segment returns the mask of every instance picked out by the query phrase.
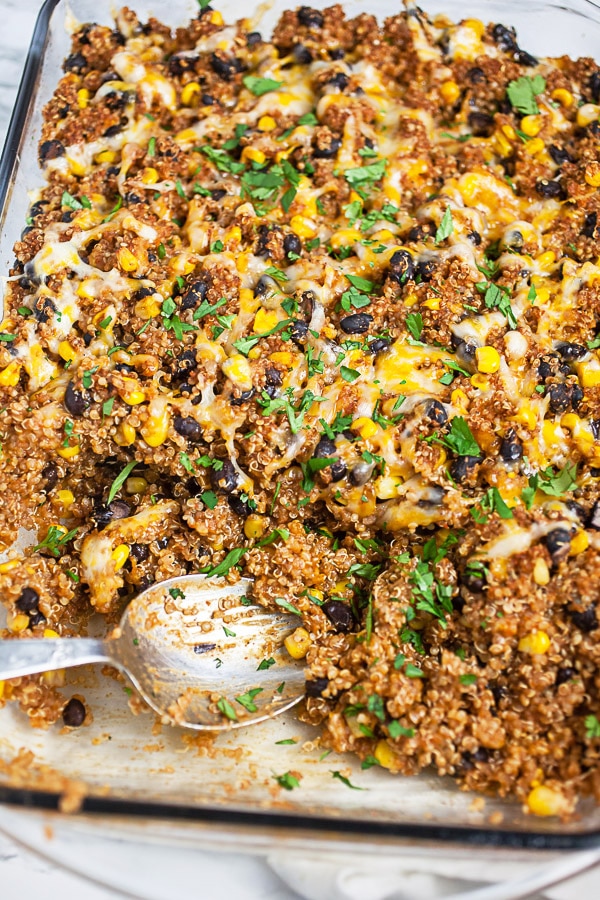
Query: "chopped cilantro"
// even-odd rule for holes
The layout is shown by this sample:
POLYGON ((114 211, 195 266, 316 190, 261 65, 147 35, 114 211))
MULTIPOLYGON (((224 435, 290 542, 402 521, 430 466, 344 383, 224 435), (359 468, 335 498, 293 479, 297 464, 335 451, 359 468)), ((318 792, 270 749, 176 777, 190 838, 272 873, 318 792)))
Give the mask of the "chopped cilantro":
POLYGON ((412 738, 415 733, 413 728, 407 728, 403 726, 396 720, 392 720, 388 726, 388 730, 390 737, 394 739, 402 737, 412 738))
POLYGON ((263 671, 268 669, 272 666, 276 664, 276 660, 272 657, 264 659, 258 664, 257 671, 263 671))
POLYGON ((59 558, 62 550, 64 550, 66 546, 75 536, 79 530, 77 527, 65 533, 61 527, 52 524, 48 529, 46 536, 43 540, 33 548, 34 552, 44 548, 49 550, 54 557, 59 558))
POLYGON ((237 715, 233 707, 225 697, 221 697, 217 703, 217 707, 222 714, 227 718, 232 721, 237 721, 237 715))
POLYGON ((106 502, 108 506, 114 499, 120 489, 130 474, 137 464, 138 464, 136 459, 127 464, 118 476, 114 480, 111 485, 106 502))
POLYGON ((201 574, 205 574, 209 577, 216 576, 221 576, 227 574, 231 568, 238 564, 242 557, 246 553, 248 548, 241 547, 243 548, 236 548, 228 552, 224 559, 220 563, 213 567, 205 567, 199 570, 201 574))
POLYGON ((586 737, 589 739, 595 739, 600 738, 600 722, 595 715, 588 715, 585 719, 586 737))
POLYGON ((299 779, 290 772, 289 771, 281 775, 273 775, 272 777, 276 780, 280 787, 290 791, 300 786, 299 779))
POLYGON ((371 186, 376 182, 382 179, 385 174, 387 164, 387 160, 380 159, 375 162, 370 163, 364 166, 346 169, 344 175, 347 182, 353 187, 371 186))
POLYGON ((507 96, 513 108, 524 115, 534 115, 539 113, 539 108, 536 101, 536 96, 542 93, 546 86, 546 81, 541 75, 537 74, 532 77, 524 76, 510 82, 507 87, 507 96))
POLYGON ((264 690, 261 688, 250 689, 247 693, 235 697, 236 702, 243 706, 247 711, 252 713, 257 711, 258 708, 253 701, 256 696, 264 690))
POLYGON ((340 771, 334 770, 336 771, 331 770, 332 777, 340 781, 345 785, 350 788, 354 790, 366 790, 363 788, 353 785, 348 778, 343 775, 340 771))
POLYGON ((268 78, 263 78, 249 75, 243 78, 243 84, 251 93, 258 97, 260 97, 267 93, 278 89, 283 83, 282 81, 278 81, 268 78))
POLYGON ((452 215, 450 207, 446 207, 443 217, 436 231, 435 240, 436 245, 440 243, 452 234, 453 230, 453 224, 452 215))
POLYGON ((463 674, 459 676, 459 682, 463 685, 468 686, 473 684, 477 682, 477 675, 472 673, 466 673, 468 674, 463 674))
POLYGON ((420 341, 423 327, 423 319, 421 313, 415 312, 417 313, 409 313, 406 317, 405 323, 408 330, 415 340, 420 341))

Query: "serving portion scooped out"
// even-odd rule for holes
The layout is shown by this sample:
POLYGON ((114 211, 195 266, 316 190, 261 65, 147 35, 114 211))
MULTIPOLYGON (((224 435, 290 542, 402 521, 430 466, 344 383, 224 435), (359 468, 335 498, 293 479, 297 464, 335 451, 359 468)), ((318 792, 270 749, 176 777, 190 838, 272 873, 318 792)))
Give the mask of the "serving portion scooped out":
MULTIPOLYGON (((597 685, 600 497, 600 268, 598 261, 600 71, 593 59, 537 59, 520 47, 513 29, 468 18, 458 23, 411 8, 379 24, 370 14, 347 19, 340 8, 287 10, 268 41, 244 21, 229 25, 207 5, 189 25, 172 31, 153 18, 144 25, 130 9, 118 12, 114 29, 89 24, 76 30, 63 77, 47 107, 38 153, 46 182, 35 196, 10 275, 0 338, 1 540, 9 547, 19 526, 37 528, 38 544, 0 564, 0 588, 9 612, 5 640, 83 635, 93 613, 104 615, 108 634, 134 597, 154 585, 199 573, 221 579, 231 592, 251 578, 248 602, 296 622, 285 652, 306 668, 302 719, 320 727, 326 745, 358 754, 363 764, 409 775, 431 764, 469 789, 517 796, 533 813, 569 815, 581 794, 598 794, 599 700, 597 685)), ((2 702, 16 700, 36 726, 53 725, 68 700, 51 677, 23 675, 2 684, 2 702)), ((259 681, 236 694, 210 696, 212 720, 226 724, 260 706, 259 681)), ((283 658, 267 652, 257 665, 280 685, 283 658)))

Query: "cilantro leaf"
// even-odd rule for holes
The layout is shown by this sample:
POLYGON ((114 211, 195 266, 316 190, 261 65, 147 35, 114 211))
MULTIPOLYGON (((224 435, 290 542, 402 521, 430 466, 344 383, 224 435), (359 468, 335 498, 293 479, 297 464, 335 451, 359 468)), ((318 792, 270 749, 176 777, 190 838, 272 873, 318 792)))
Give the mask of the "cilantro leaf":
POLYGON ((446 207, 443 217, 436 231, 435 239, 435 243, 439 244, 453 233, 453 224, 452 215, 450 207, 446 207))
POLYGON ((357 276, 346 274, 345 276, 352 286, 356 288, 357 290, 368 293, 373 291, 374 287, 373 282, 367 279, 357 276))
POLYGON ((415 732, 413 728, 407 728, 403 726, 397 721, 393 719, 388 726, 388 731, 391 738, 395 739, 399 737, 413 738, 415 732))
POLYGON ((242 557, 247 552, 248 548, 243 547, 241 548, 236 548, 228 552, 225 558, 220 563, 213 567, 205 567, 199 570, 201 574, 205 574, 208 577, 225 575, 234 566, 238 564, 242 557))
POLYGON ((237 715, 233 707, 225 697, 221 697, 217 703, 217 707, 222 714, 227 718, 232 721, 237 721, 237 715))
POLYGON ((341 772, 336 770, 335 771, 331 770, 331 773, 333 778, 341 781, 344 785, 354 790, 365 790, 367 789, 353 785, 347 777, 343 776, 341 772))
POLYGON ((243 172, 245 168, 244 164, 233 160, 225 150, 212 148, 208 145, 197 148, 215 165, 219 171, 228 172, 235 174, 243 172))
POLYGON ((256 696, 264 690, 261 688, 256 688, 250 690, 244 694, 235 697, 236 702, 243 706, 248 712, 256 712, 258 708, 253 701, 256 696))
POLYGON ((418 313, 409 313, 406 317, 405 323, 408 330, 415 340, 420 341, 423 327, 423 319, 421 314, 417 312, 418 313))
POLYGON ((278 89, 283 83, 282 81, 278 81, 268 78, 263 78, 249 75, 243 78, 243 84, 249 91, 257 97, 260 97, 267 93, 278 89))
POLYGON ((536 96, 543 92, 546 86, 546 81, 541 75, 537 74, 532 78, 527 76, 523 76, 510 82, 507 87, 507 96, 513 108, 524 115, 534 115, 539 113, 539 108, 536 101, 536 96))
POLYGON ((595 715, 589 715, 585 717, 586 737, 589 739, 595 739, 600 738, 600 722, 595 715))
POLYGON ((456 416, 451 421, 450 432, 442 438, 434 437, 434 440, 444 445, 460 456, 480 456, 481 451, 470 429, 466 420, 460 416, 456 416))
POLYGON ((359 378, 361 373, 358 371, 342 365, 340 369, 341 378, 347 382, 351 383, 355 381, 359 378))
POLYGON ((133 460, 125 466, 125 467, 121 472, 114 480, 110 488, 106 503, 107 507, 111 503, 131 472, 137 464, 137 460, 133 460))
POLYGON ((385 174, 387 163, 386 159, 380 159, 375 162, 370 163, 364 166, 345 169, 344 176, 347 182, 353 187, 366 186, 372 185, 376 182, 382 179, 385 174))
POLYGON ((297 777, 293 775, 289 771, 281 775, 274 775, 272 776, 277 782, 280 786, 286 790, 292 790, 295 788, 300 786, 300 783, 297 777))

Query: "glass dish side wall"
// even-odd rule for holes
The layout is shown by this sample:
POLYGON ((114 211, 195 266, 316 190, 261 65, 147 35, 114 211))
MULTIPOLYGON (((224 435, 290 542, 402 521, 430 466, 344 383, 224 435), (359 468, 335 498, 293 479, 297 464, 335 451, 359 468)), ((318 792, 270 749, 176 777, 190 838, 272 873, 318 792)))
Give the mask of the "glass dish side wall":
MULTIPOLYGON (((171 729, 155 732, 151 715, 131 716, 121 684, 103 678, 98 670, 70 675, 89 699, 95 716, 92 726, 68 735, 34 732, 10 706, 0 711, 0 758, 9 759, 23 746, 33 751, 38 762, 85 782, 93 798, 87 808, 98 813, 129 813, 158 818, 166 816, 248 828, 263 841, 273 841, 274 829, 306 841, 343 833, 360 842, 397 838, 410 842, 454 840, 489 844, 572 847, 600 840, 600 811, 590 805, 579 820, 568 825, 524 816, 517 804, 489 799, 482 810, 473 808, 473 796, 459 792, 451 781, 431 775, 396 779, 377 769, 364 772, 349 758, 332 754, 323 760, 315 742, 319 734, 289 716, 246 731, 219 738, 213 746, 171 729), (303 773, 302 790, 283 797, 273 793, 273 774, 292 769, 303 773), (341 770, 366 791, 349 790, 330 773, 341 770), (297 744, 280 747, 275 742, 292 737, 297 744), (491 827, 490 814, 501 813, 501 823, 491 827)), ((64 24, 70 21, 111 23, 110 4, 81 0, 49 0, 42 10, 0 170, 0 202, 7 195, 0 221, 0 270, 6 273, 13 259, 12 248, 24 225, 28 206, 27 192, 42 183, 36 157, 43 105, 51 96, 71 43, 64 24)), ((428 0, 426 11, 515 24, 522 46, 534 53, 549 55, 598 55, 600 44, 600 7, 589 0, 573 0, 570 4, 484 0, 460 3, 460 10, 449 0, 428 0)), ((183 23, 197 11, 197 4, 175 0, 165 7, 138 0, 132 4, 141 17, 154 13, 172 25, 183 23)), ((398 11, 398 3, 383 0, 372 5, 353 0, 344 5, 349 16, 367 9, 382 18, 398 11)), ((0 783, 0 800, 52 806, 52 796, 3 790, 0 783)), ((255 26, 266 35, 290 0, 277 0, 255 26)), ((236 0, 222 0, 218 5, 226 20, 239 19, 241 10, 236 0)), ((316 0, 317 8, 331 4, 316 0)))

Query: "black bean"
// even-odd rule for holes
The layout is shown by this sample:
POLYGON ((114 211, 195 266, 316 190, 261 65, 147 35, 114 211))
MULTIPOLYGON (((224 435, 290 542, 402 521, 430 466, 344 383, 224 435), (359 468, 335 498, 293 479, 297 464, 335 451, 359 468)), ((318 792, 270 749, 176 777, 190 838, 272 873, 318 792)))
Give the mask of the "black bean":
POLYGON ((538 376, 539 380, 543 382, 547 379, 556 375, 558 371, 558 365, 556 361, 559 358, 557 353, 548 353, 539 358, 537 365, 538 376))
POLYGON ((591 95, 593 102, 597 104, 600 103, 600 70, 596 70, 591 76, 589 81, 591 95))
POLYGON ((494 120, 492 116, 488 114, 480 112, 471 112, 468 116, 468 124, 474 136, 481 137, 490 137, 494 128, 494 120))
POLYGON ((364 461, 361 461, 354 465, 350 471, 349 478, 350 483, 355 486, 362 486, 368 483, 374 470, 374 464, 370 464, 364 461))
POLYGON ((426 240, 430 233, 430 230, 426 226, 418 225, 414 225, 408 232, 406 238, 406 242, 418 242, 426 240))
POLYGON ((58 470, 56 464, 50 461, 42 470, 41 473, 42 478, 45 479, 45 492, 51 492, 58 482, 58 470))
POLYGON ((320 697, 326 689, 329 683, 328 679, 324 677, 308 680, 307 679, 305 686, 305 692, 307 697, 320 697))
POLYGON ((309 327, 307 323, 301 320, 294 320, 287 328, 291 336, 291 338, 296 344, 301 345, 307 343, 309 327))
POLYGON ((127 103, 127 96, 122 92, 112 91, 105 95, 104 100, 107 107, 113 111, 124 108, 127 103))
POLYGON ((438 265, 437 261, 433 259, 428 260, 423 260, 418 263, 416 269, 416 273, 421 282, 430 282, 438 265))
POLYGON ((369 343, 368 348, 368 352, 372 354, 376 355, 389 349, 391 343, 389 339, 382 338, 378 338, 369 343))
POLYGON ((560 686, 561 684, 566 683, 570 681, 577 676, 577 672, 575 668, 567 666, 568 667, 562 667, 557 670, 555 682, 556 686, 560 686))
POLYGON ((176 367, 172 375, 172 379, 177 382, 187 380, 188 376, 197 366, 196 352, 190 349, 182 352, 176 362, 176 367))
POLYGON ((349 83, 349 77, 343 72, 337 72, 328 80, 327 84, 328 84, 342 92, 345 90, 349 83))
POLYGON ((494 40, 503 51, 513 51, 517 48, 516 35, 514 28, 508 28, 502 24, 499 23, 494 25, 492 32, 492 36, 494 40))
POLYGON ((577 611, 569 610, 569 615, 574 625, 581 631, 585 633, 590 633, 598 628, 598 622, 596 614, 595 604, 591 603, 584 611, 577 611))
POLYGON ((339 48, 330 49, 328 52, 330 59, 335 60, 339 60, 344 58, 345 52, 343 48, 339 47, 339 48))
POLYGON ((255 31, 247 34, 246 40, 249 47, 254 46, 262 42, 262 36, 260 32, 255 31))
POLYGON ((221 491, 225 493, 230 493, 234 491, 238 483, 238 475, 232 462, 229 459, 225 460, 222 468, 218 472, 212 467, 210 471, 210 479, 212 487, 216 491, 221 491))
POLYGON ((423 415, 431 421, 441 425, 446 423, 448 419, 448 415, 443 404, 439 401, 435 399, 427 399, 421 404, 423 415))
POLYGON ((186 72, 193 71, 198 58, 194 56, 187 56, 183 54, 173 54, 169 60, 168 67, 169 73, 174 76, 180 76, 186 72))
POLYGON ((594 530, 600 530, 600 499, 594 505, 591 510, 588 521, 587 527, 594 530))
POLYGON ((173 422, 175 431, 182 436, 189 440, 196 442, 202 440, 202 429, 198 422, 193 417, 189 416, 186 417, 176 416, 173 422))
POLYGON ((321 607, 322 610, 335 627, 336 632, 341 633, 347 633, 351 631, 355 624, 355 620, 349 605, 339 600, 327 600, 321 607))
POLYGON ((473 373, 476 371, 476 352, 478 345, 473 339, 465 340, 452 335, 452 343, 455 348, 456 356, 462 367, 473 373))
POLYGON ((300 65, 307 65, 311 63, 313 59, 312 54, 308 48, 301 44, 295 44, 292 50, 292 54, 296 63, 300 65))
POLYGON ((536 183, 535 188, 536 192, 541 196, 547 198, 559 198, 564 196, 564 189, 560 182, 555 180, 541 179, 536 183))
POLYGON ((337 460, 329 469, 330 474, 332 482, 336 483, 344 479, 347 473, 347 465, 341 460, 337 460))
POLYGON ((116 363, 115 366, 115 371, 126 373, 131 373, 135 371, 134 367, 124 363, 116 363))
POLYGON ((148 545, 139 543, 135 543, 130 546, 130 555, 133 560, 137 563, 143 562, 149 558, 150 552, 148 545))
POLYGON ((340 320, 340 327, 346 334, 361 334, 367 332, 373 320, 371 315, 364 313, 357 313, 345 317, 340 320))
MULTIPOLYGON (((459 573, 459 580, 461 584, 473 593, 481 593, 486 585, 486 582, 483 574, 477 574, 471 569, 468 568, 459 573)), ((456 605, 454 598, 452 603, 456 605)))
POLYGON ((256 393, 254 388, 241 392, 238 397, 232 397, 230 400, 230 404, 235 407, 236 406, 240 406, 249 401, 256 393))
POLYGON ((125 501, 113 500, 108 506, 104 505, 97 505, 93 508, 91 517, 95 523, 98 530, 101 530, 111 522, 120 519, 128 517, 131 511, 130 507, 125 501))
POLYGON ((413 280, 415 275, 415 267, 412 255, 406 250, 398 250, 394 252, 389 261, 390 273, 390 277, 400 284, 404 284, 409 280, 413 280))
POLYGON ((569 153, 565 148, 553 144, 548 147, 549 154, 555 163, 560 166, 566 162, 573 161, 569 153))
POLYGON ((30 615, 29 626, 27 626, 31 629, 37 626, 46 622, 46 618, 42 612, 39 611, 30 615))
POLYGON ((84 723, 86 715, 86 710, 84 704, 76 698, 71 698, 63 709, 62 716, 64 724, 69 727, 79 727, 84 723))
POLYGON ((467 455, 465 456, 461 456, 452 462, 450 469, 450 474, 454 481, 459 483, 467 479, 476 468, 482 461, 484 457, 467 455))
POLYGON ((569 554, 571 537, 570 531, 564 528, 556 528, 549 532, 543 539, 546 546, 551 556, 553 564, 557 564, 569 554))
POLYGON ((208 286, 206 282, 202 280, 197 280, 188 285, 182 296, 182 301, 181 306, 182 310, 195 309, 201 302, 205 300, 208 289, 208 286))
POLYGON ((473 83, 482 83, 486 81, 486 77, 483 69, 476 66, 467 71, 467 78, 473 83))
POLYGON ((581 403, 584 397, 584 393, 582 389, 579 385, 575 384, 576 385, 571 385, 571 405, 574 410, 577 410, 581 403))
POLYGON ((63 64, 63 68, 65 72, 74 72, 80 74, 87 68, 87 61, 83 55, 78 52, 67 57, 63 64))
POLYGON ((161 538, 156 541, 158 549, 161 550, 166 549, 168 546, 169 540, 167 536, 161 538))
POLYGON ((299 237, 293 233, 289 233, 284 237, 283 246, 284 251, 288 256, 293 255, 300 256, 302 252, 302 243, 299 237))
POLYGON ((238 70, 233 60, 226 58, 218 53, 211 53, 210 61, 210 65, 214 72, 224 81, 230 81, 235 75, 238 70))
POLYGON ((587 131, 595 137, 600 138, 600 120, 593 120, 587 127, 587 131))
POLYGON ((314 150, 314 156, 317 158, 329 159, 336 156, 342 144, 342 140, 335 137, 331 139, 329 146, 324 148, 316 147, 314 150))
POLYGON ((38 155, 40 165, 42 165, 49 160, 52 160, 64 155, 66 151, 64 145, 59 140, 53 139, 41 143, 38 155))
POLYGON ((336 446, 334 440, 331 439, 324 435, 320 439, 315 448, 313 455, 314 458, 325 458, 336 454, 336 446))
POLYGON ((528 67, 533 67, 538 64, 538 60, 533 55, 526 51, 518 47, 514 56, 515 61, 519 64, 528 67))
POLYGON ((89 407, 89 401, 86 394, 78 391, 74 388, 72 382, 69 381, 65 392, 64 401, 65 407, 69 413, 75 417, 82 416, 87 408, 89 407))
POLYGON ((301 6, 297 13, 298 22, 308 28, 322 28, 324 22, 324 18, 321 12, 315 9, 313 9, 307 6, 301 6))
POLYGON ((482 238, 478 231, 472 231, 467 234, 467 237, 471 242, 474 246, 480 246, 482 242, 482 238))
POLYGON ((577 516, 582 523, 585 523, 587 516, 585 509, 577 501, 570 499, 572 500, 567 500, 565 504, 567 508, 577 516))
POLYGON ((265 379, 267 384, 276 387, 282 386, 283 380, 281 373, 278 369, 273 367, 270 367, 265 370, 265 379))
POLYGON ((593 212, 586 214, 583 226, 581 232, 583 236, 595 239, 598 222, 597 212, 593 212))
POLYGON ((571 361, 582 359, 588 352, 587 348, 583 345, 572 342, 568 342, 561 342, 556 345, 556 350, 564 360, 571 361))
POLYGON ((563 414, 571 405, 571 397, 568 385, 562 384, 553 384, 548 388, 547 393, 549 397, 549 409, 556 414, 563 414))
POLYGON ((20 596, 16 602, 16 606, 19 611, 27 614, 37 612, 39 607, 39 594, 33 588, 25 587, 22 591, 20 596))
POLYGON ((523 449, 522 444, 514 429, 510 428, 502 439, 500 450, 500 455, 505 462, 517 462, 523 457, 523 449))
POLYGON ((504 699, 509 696, 509 692, 506 686, 495 683, 488 686, 494 698, 496 705, 497 705, 504 699))
POLYGON ((247 499, 245 501, 241 496, 234 494, 230 494, 227 498, 228 506, 238 515, 242 517, 246 517, 253 511, 247 499))
POLYGON ((33 218, 35 218, 44 212, 44 207, 49 204, 45 201, 38 201, 32 205, 29 211, 29 215, 33 218))
POLYGON ((119 81, 120 79, 119 75, 116 72, 109 70, 102 75, 100 83, 104 84, 111 81, 119 81))

